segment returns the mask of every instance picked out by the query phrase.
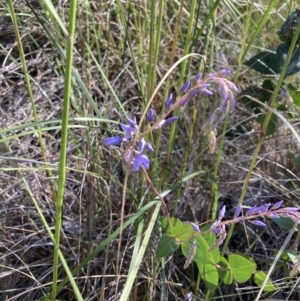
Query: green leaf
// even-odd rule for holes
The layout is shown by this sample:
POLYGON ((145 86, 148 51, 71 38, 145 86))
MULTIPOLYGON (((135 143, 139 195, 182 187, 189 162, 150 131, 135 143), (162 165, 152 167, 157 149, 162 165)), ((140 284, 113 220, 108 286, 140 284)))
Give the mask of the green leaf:
POLYGON ((218 269, 219 276, 222 281, 226 284, 230 285, 233 281, 233 275, 229 264, 226 258, 222 257, 219 263, 218 264, 221 268, 218 269))
MULTIPOLYGON (((254 274, 254 282, 260 287, 262 287, 262 285, 266 278, 266 274, 264 272, 260 271, 259 271, 254 274)), ((269 292, 275 291, 276 289, 275 287, 269 279, 266 283, 266 284, 263 289, 264 291, 269 292)))
POLYGON ((243 283, 249 280, 253 272, 256 268, 256 264, 251 260, 241 255, 237 254, 232 254, 228 256, 228 261, 233 274, 234 279, 239 283, 243 283))
MULTIPOLYGON (((209 246, 210 248, 216 241, 216 235, 214 233, 210 232, 206 234, 205 234, 202 236, 205 240, 209 246)), ((220 260, 220 254, 219 247, 215 247, 211 252, 212 257, 215 263, 218 263, 220 260)), ((204 232, 204 229, 203 230, 204 232)))
POLYGON ((179 245, 177 241, 173 236, 167 234, 162 236, 161 236, 157 247, 156 254, 155 258, 158 259, 162 258, 171 254, 178 249, 179 245))
POLYGON ((273 223, 274 222, 283 229, 286 230, 291 230, 293 228, 294 224, 294 223, 290 218, 280 217, 281 218, 273 219, 273 223))
POLYGON ((263 51, 254 56, 249 60, 243 63, 245 64, 245 65, 262 74, 267 75, 273 75, 281 73, 277 65, 277 60, 275 52, 267 51, 263 51))
POLYGON ((211 293, 214 294, 215 291, 218 286, 219 278, 218 272, 215 266, 213 265, 207 264, 203 264, 199 263, 198 266, 199 272, 206 286, 211 293))
MULTIPOLYGON (((300 50, 298 49, 296 49, 293 54, 286 71, 285 77, 287 77, 296 73, 300 71, 300 50)), ((280 44, 277 48, 276 53, 277 61, 279 69, 280 70, 281 70, 285 61, 289 50, 286 44, 280 44)))
POLYGON ((189 224, 181 224, 170 229, 170 233, 177 239, 181 241, 187 241, 195 235, 198 233, 192 228, 193 227, 189 224))
POLYGON ((291 91, 290 94, 293 100, 293 102, 296 106, 300 107, 300 91, 298 90, 294 91, 291 91))
MULTIPOLYGON (((299 22, 298 12, 296 10, 291 13, 282 26, 280 31, 277 32, 278 35, 281 40, 282 41, 289 45, 290 45, 294 35, 294 34, 292 30, 291 31, 292 27, 296 28, 299 22)), ((297 45, 300 41, 300 36, 299 36, 296 43, 297 45)))
MULTIPOLYGON (((197 264, 215 264, 211 252, 209 252, 209 247, 207 243, 203 237, 202 236, 198 236, 194 239, 196 239, 196 253, 194 257, 193 261, 197 262, 197 264)), ((182 251, 185 257, 188 257, 190 248, 191 248, 193 241, 193 239, 187 242, 181 244, 182 251)))
MULTIPOLYGON (((162 227, 166 232, 170 234, 170 230, 169 223, 167 218, 162 218, 161 223, 162 227)), ((173 227, 177 226, 178 225, 182 225, 182 222, 178 219, 174 217, 170 217, 170 220, 173 227)))

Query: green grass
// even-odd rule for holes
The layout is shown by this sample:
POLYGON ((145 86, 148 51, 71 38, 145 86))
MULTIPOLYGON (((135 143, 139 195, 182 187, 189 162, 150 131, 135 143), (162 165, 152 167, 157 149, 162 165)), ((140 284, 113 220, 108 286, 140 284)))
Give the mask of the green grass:
MULTIPOLYGON (((179 121, 159 130, 147 132, 146 115, 151 106, 162 119, 166 99, 170 93, 180 100, 179 87, 198 74, 232 69, 232 79, 240 90, 252 84, 261 84, 264 80, 241 63, 269 45, 275 47, 280 43, 276 33, 296 4, 292 1, 283 6, 282 1, 241 3, 237 1, 112 1, 108 2, 64 1, 15 4, 9 0, 0 5, 2 23, 6 26, 0 35, 1 85, 1 114, 0 145, 1 205, 0 284, 3 289, 1 300, 183 300, 187 292, 193 292, 193 300, 251 300, 273 296, 254 283, 240 284, 238 292, 221 282, 214 295, 208 290, 195 264, 183 271, 184 259, 179 251, 159 259, 154 256, 160 237, 166 233, 164 223, 173 224, 175 215, 184 221, 204 223, 217 219, 221 197, 229 196, 234 200, 227 211, 238 203, 251 206, 283 199, 290 205, 296 206, 299 195, 298 167, 293 162, 300 141, 297 129, 298 110, 291 106, 285 114, 274 109, 284 72, 280 75, 270 103, 264 106, 266 116, 262 131, 254 120, 255 113, 237 101, 237 105, 217 127, 214 154, 209 151, 210 143, 203 127, 220 102, 217 92, 214 97, 197 96, 184 107, 178 107, 169 114, 179 117, 179 121), (155 151, 151 156, 151 167, 146 174, 142 172, 133 173, 123 163, 122 149, 106 146, 103 139, 120 134, 120 123, 137 116, 139 129, 152 144, 155 151), (272 113, 279 117, 280 125, 274 135, 267 138, 259 132, 265 132, 272 113)), ((248 254, 260 267, 277 285, 277 297, 286 298, 286 287, 295 295, 299 292, 288 273, 294 263, 282 257, 298 237, 293 228, 283 248, 287 232, 269 225, 265 232, 257 234, 255 228, 231 227, 221 251, 248 254)), ((296 74, 289 81, 296 85, 298 78, 296 74)))

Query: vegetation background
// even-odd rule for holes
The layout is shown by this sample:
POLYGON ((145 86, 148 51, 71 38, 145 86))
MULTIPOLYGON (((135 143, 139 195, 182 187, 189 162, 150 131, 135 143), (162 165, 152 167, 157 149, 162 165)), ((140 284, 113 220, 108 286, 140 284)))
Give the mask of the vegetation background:
MULTIPOLYGON (((0 126, 1 177, 0 186, 0 300, 184 300, 189 292, 193 293, 189 300, 254 300, 260 288, 251 281, 245 285, 221 286, 212 296, 201 281, 195 264, 183 271, 184 258, 180 251, 159 260, 154 257, 158 241, 163 232, 160 222, 163 212, 153 186, 165 200, 170 214, 188 222, 203 222, 215 219, 219 209, 225 203, 229 220, 243 190, 243 204, 247 206, 276 202, 281 199, 296 207, 299 199, 299 168, 294 159, 298 154, 299 146, 290 126, 298 132, 299 109, 288 94, 276 100, 287 108, 273 135, 262 138, 256 112, 237 100, 237 106, 218 127, 215 151, 211 153, 207 139, 203 133, 203 126, 219 103, 218 97, 196 97, 185 107, 172 112, 180 117, 176 124, 152 133, 147 137, 155 149, 148 175, 152 186, 142 172, 130 173, 123 164, 120 149, 108 147, 102 140, 119 132, 119 123, 135 116, 139 120, 150 99, 157 115, 161 114, 167 96, 171 93, 178 97, 182 84, 200 73, 216 72, 225 69, 232 69, 232 79, 240 90, 254 84, 261 85, 264 79, 243 65, 244 61, 268 47, 276 47, 280 41, 276 33, 297 5, 296 1, 245 1, 195 0, 77 1, 0 1, 0 107, 1 113, 0 126), (263 143, 250 173, 249 168, 259 140, 263 143), (249 182, 245 187, 244 182, 248 176, 249 182)), ((228 252, 239 252, 250 255, 266 272, 287 235, 287 230, 270 223, 265 232, 253 226, 236 227, 229 243, 228 252)), ((264 293, 265 299, 300 300, 297 278, 287 273, 294 265, 282 259, 271 277, 276 285, 276 291, 264 293)), ((297 232, 286 248, 298 250, 297 232)), ((297 86, 298 76, 294 75, 287 81, 297 86)))

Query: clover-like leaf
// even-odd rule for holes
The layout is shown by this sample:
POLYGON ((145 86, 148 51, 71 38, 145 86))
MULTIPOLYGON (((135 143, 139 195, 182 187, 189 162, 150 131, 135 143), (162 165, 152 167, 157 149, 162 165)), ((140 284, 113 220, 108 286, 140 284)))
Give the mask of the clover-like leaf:
POLYGON ((203 264, 199 263, 198 266, 199 272, 206 286, 213 295, 218 286, 219 277, 218 272, 215 266, 210 264, 203 264))
POLYGON ((228 257, 228 261, 233 274, 234 279, 239 283, 243 283, 249 280, 252 274, 256 268, 256 263, 251 260, 241 255, 237 254, 230 254, 228 257))
MULTIPOLYGON (((300 51, 297 47, 297 49, 295 49, 291 59, 287 67, 285 75, 285 78, 294 74, 300 71, 300 51)), ((289 49, 287 45, 285 44, 281 44, 277 47, 276 54, 276 55, 279 71, 280 72, 286 59, 289 49)))
MULTIPOLYGON (((265 280, 266 276, 265 272, 259 271, 254 274, 254 281, 260 288, 265 280)), ((275 291, 276 289, 275 287, 270 280, 267 280, 266 284, 263 289, 264 291, 269 292, 275 291)))
POLYGON ((267 75, 275 75, 279 73, 280 73, 280 71, 277 64, 277 61, 275 52, 271 51, 263 51, 254 56, 249 60, 243 63, 245 64, 245 65, 262 74, 267 75))
MULTIPOLYGON (((214 260, 213 259, 212 252, 209 252, 209 247, 207 243, 203 237, 201 236, 197 236, 196 239, 196 252, 194 258, 193 256, 193 261, 195 261, 198 265, 201 264, 211 264, 211 265, 215 264, 214 260)), ((190 249, 192 245, 193 241, 192 239, 187 242, 182 243, 181 248, 183 253, 186 258, 189 256, 190 249)))
POLYGON ((162 236, 161 235, 156 251, 156 259, 160 259, 161 258, 169 255, 173 253, 178 249, 179 245, 177 241, 173 236, 166 234, 162 236))
POLYGON ((228 262, 226 259, 227 258, 222 257, 219 263, 217 264, 221 267, 218 270, 219 276, 222 281, 226 284, 230 285, 233 281, 233 276, 232 271, 228 262))
MULTIPOLYGON (((161 223, 162 227, 166 232, 170 234, 170 230, 169 221, 167 218, 162 218, 161 223)), ((173 227, 177 226, 182 225, 182 222, 178 219, 174 217, 170 217, 170 219, 172 226, 173 227)))

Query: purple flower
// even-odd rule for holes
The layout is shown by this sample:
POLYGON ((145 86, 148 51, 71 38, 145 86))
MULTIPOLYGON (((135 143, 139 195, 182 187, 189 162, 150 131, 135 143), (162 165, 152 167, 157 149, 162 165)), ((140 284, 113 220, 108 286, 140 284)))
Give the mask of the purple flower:
POLYGON ((134 172, 139 170, 140 168, 149 169, 150 162, 149 158, 145 155, 141 153, 136 155, 133 161, 133 165, 132 170, 134 172))
POLYGON ((205 95, 210 96, 214 95, 214 93, 209 90, 205 88, 203 89, 201 89, 201 93, 205 95))
POLYGON ((147 142, 146 141, 145 148, 146 150, 151 153, 154 153, 154 150, 151 144, 147 142))
POLYGON ((174 116, 172 117, 171 117, 167 119, 166 120, 165 124, 171 124, 177 121, 179 118, 178 116, 174 116))
POLYGON ((260 226, 265 227, 266 225, 266 224, 258 220, 254 220, 249 222, 251 222, 251 223, 257 226, 260 226))
POLYGON ((185 296, 185 300, 190 301, 192 300, 192 293, 190 292, 191 293, 187 293, 185 296))
POLYGON ((276 219, 281 217, 278 215, 278 214, 270 213, 266 216, 272 219, 276 219))
POLYGON ((199 73, 199 74, 195 76, 195 82, 198 83, 202 78, 202 73, 199 73))
POLYGON ((159 129, 160 128, 165 124, 166 120, 164 119, 162 120, 161 120, 155 128, 155 129, 159 129))
POLYGON ((220 74, 221 75, 226 76, 231 74, 231 70, 227 69, 224 69, 219 72, 220 74))
POLYGON ((122 141, 123 140, 121 136, 112 136, 114 137, 105 138, 104 141, 106 145, 111 146, 115 145, 116 146, 120 145, 122 141))
POLYGON ((234 218, 238 217, 240 215, 242 208, 243 207, 239 204, 240 205, 237 205, 234 215, 234 218))
POLYGON ((186 81, 188 82, 184 83, 180 90, 180 93, 184 93, 189 89, 190 85, 190 81, 186 81))
POLYGON ((262 207, 261 212, 264 213, 268 211, 271 204, 266 204, 262 205, 262 207))
POLYGON ((144 138, 143 138, 139 140, 138 145, 138 150, 140 153, 143 152, 144 148, 146 143, 144 138))
POLYGON ((148 114, 147 113, 147 118, 148 122, 152 122, 154 118, 154 110, 151 108, 150 107, 148 114))
POLYGON ((284 210, 290 213, 299 211, 300 209, 300 208, 294 207, 287 207, 282 209, 284 209, 284 210))
POLYGON ((167 98, 165 105, 165 108, 168 109, 173 105, 173 97, 172 92, 167 98))
POLYGON ((190 223, 192 227, 194 230, 195 231, 200 232, 200 230, 199 226, 193 223, 190 223))
POLYGON ((225 214, 226 208, 225 204, 219 212, 218 219, 219 221, 223 219, 225 214))
POLYGON ((181 107, 187 104, 187 103, 190 99, 189 96, 187 96, 181 100, 179 104, 180 107, 181 105, 181 107))
POLYGON ((282 200, 278 202, 273 205, 270 210, 274 210, 279 209, 282 205, 283 201, 282 200))
POLYGON ((248 216, 253 215, 256 209, 256 206, 253 207, 252 207, 246 212, 245 216, 248 216))
POLYGON ((127 118, 127 121, 130 126, 133 127, 137 126, 137 124, 136 117, 132 118, 134 119, 127 118))
POLYGON ((126 140, 127 139, 131 139, 133 135, 134 135, 136 131, 136 127, 134 126, 129 125, 125 124, 120 124, 121 127, 125 135, 126 140))

